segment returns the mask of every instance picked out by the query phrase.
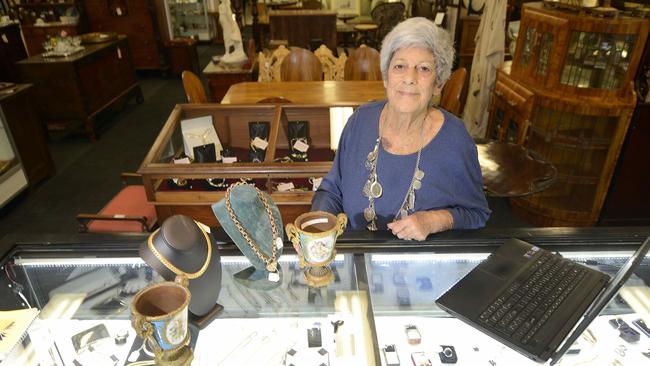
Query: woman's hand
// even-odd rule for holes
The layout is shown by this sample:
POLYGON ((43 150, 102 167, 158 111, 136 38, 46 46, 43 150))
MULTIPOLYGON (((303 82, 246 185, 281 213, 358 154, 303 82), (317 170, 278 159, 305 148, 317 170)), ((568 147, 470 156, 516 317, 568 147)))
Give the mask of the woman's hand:
POLYGON ((401 239, 423 241, 430 234, 448 230, 453 227, 453 216, 446 210, 438 210, 434 211, 422 211, 416 212, 402 219, 392 222, 387 225, 394 235, 401 239))

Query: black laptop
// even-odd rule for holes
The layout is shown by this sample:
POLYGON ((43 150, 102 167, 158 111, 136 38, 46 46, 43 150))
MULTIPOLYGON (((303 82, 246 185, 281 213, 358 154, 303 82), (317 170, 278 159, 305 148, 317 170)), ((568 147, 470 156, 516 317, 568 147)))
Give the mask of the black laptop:
POLYGON ((607 275, 520 240, 511 238, 444 294, 436 300, 437 305, 458 318, 535 361, 542 362, 552 359, 551 365, 556 363, 613 297, 643 259, 650 247, 650 238, 647 238, 640 247, 623 266, 613 280, 607 275))

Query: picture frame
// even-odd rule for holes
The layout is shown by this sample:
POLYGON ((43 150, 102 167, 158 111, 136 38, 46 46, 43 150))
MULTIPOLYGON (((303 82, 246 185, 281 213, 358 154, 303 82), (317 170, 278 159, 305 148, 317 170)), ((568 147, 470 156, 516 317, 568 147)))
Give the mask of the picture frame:
POLYGON ((360 0, 331 0, 331 10, 337 11, 337 13, 342 14, 353 14, 360 15, 360 0))

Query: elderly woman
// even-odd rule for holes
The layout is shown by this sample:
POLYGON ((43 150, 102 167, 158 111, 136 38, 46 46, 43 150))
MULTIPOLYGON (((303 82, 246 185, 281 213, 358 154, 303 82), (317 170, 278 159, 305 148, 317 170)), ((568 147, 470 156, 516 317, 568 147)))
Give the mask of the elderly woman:
POLYGON ((467 132, 462 121, 447 111, 431 106, 432 97, 439 94, 450 74, 453 60, 452 41, 446 32, 425 18, 411 18, 399 24, 385 37, 380 54, 382 75, 388 101, 375 102, 359 107, 348 121, 341 136, 338 150, 331 170, 323 180, 312 201, 312 210, 322 210, 334 213, 345 212, 349 218, 349 228, 355 230, 366 228, 370 230, 389 229, 399 238, 409 240, 424 240, 429 234, 451 229, 469 229, 483 227, 490 214, 482 188, 482 178, 475 144, 467 132))

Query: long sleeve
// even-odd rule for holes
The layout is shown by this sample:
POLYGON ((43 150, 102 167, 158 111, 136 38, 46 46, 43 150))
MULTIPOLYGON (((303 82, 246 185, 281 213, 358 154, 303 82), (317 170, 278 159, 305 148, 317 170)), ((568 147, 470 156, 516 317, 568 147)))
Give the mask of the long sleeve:
POLYGON ((455 190, 454 195, 457 199, 458 203, 448 209, 454 219, 454 229, 475 229, 484 227, 491 213, 486 200, 482 187, 482 176, 475 145, 472 144, 465 152, 463 162, 465 173, 456 179, 455 190))

